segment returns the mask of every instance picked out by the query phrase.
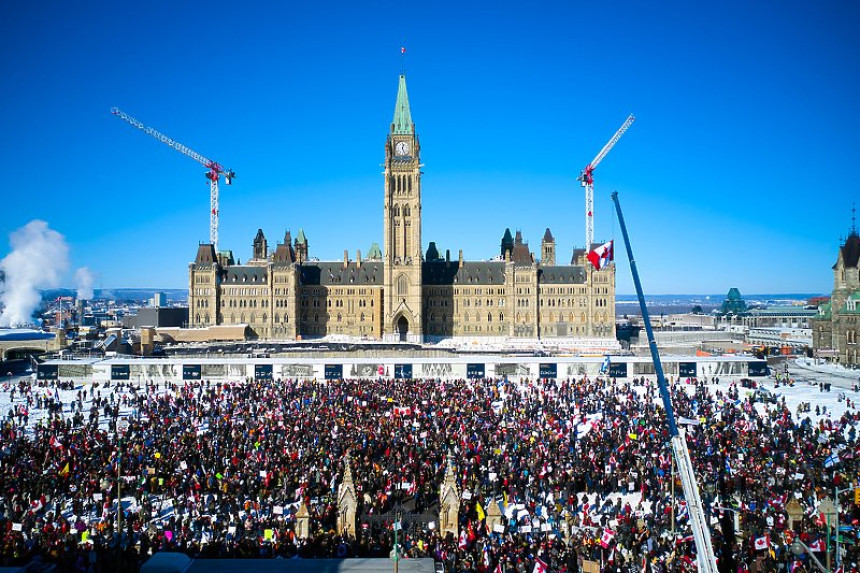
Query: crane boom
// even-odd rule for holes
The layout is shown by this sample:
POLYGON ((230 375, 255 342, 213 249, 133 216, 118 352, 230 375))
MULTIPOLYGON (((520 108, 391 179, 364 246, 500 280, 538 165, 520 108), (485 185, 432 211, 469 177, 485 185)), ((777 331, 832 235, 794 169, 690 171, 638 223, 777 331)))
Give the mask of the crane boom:
POLYGON ((717 573, 717 566, 708 525, 684 433, 679 431, 675 418, 671 398, 659 354, 636 265, 617 194, 615 191, 611 196, 614 203, 620 226, 625 243, 638 299, 653 361, 669 430, 672 448, 681 479, 684 495, 688 505, 691 526, 697 553, 698 573, 717 573))
POLYGON ((206 176, 210 181, 210 241, 217 250, 219 223, 219 195, 218 180, 223 174, 226 184, 231 185, 233 180, 236 176, 234 171, 224 167, 219 163, 209 159, 197 152, 153 128, 149 127, 116 107, 112 107, 111 113, 126 121, 126 122, 183 154, 193 159, 208 169, 206 176))
POLYGON ((590 249, 593 242, 593 172, 603 159, 629 128, 635 120, 635 116, 631 113, 620 127, 595 157, 583 170, 578 178, 585 190, 585 205, 586 249, 590 249))

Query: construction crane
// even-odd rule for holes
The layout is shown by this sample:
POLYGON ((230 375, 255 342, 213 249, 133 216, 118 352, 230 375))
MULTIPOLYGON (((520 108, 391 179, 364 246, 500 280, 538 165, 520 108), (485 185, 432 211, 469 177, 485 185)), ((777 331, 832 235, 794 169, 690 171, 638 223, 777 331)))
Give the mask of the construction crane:
POLYGON ((130 124, 196 161, 201 164, 209 170, 205 175, 210 182, 210 241, 217 251, 219 226, 219 191, 218 182, 222 174, 227 185, 231 185, 233 180, 236 176, 235 172, 224 167, 220 164, 203 156, 195 151, 137 120, 116 107, 112 107, 111 113, 121 118, 130 124))
POLYGON ((606 145, 602 148, 595 158, 585 167, 578 178, 585 190, 585 219, 586 239, 585 248, 589 251, 593 242, 593 172, 607 154, 634 122, 635 118, 633 114, 630 114, 606 145))
MULTIPOLYGON (((684 433, 679 431, 676 422, 670 394, 666 381, 636 265, 617 194, 615 191, 611 196, 614 204, 625 243, 644 325, 646 331, 655 371, 669 429, 671 444, 677 466, 679 470, 684 495, 687 503, 697 556, 698 573, 718 573, 717 565, 708 524, 701 499, 684 433)), ((614 140, 624 131, 620 131, 614 140)))

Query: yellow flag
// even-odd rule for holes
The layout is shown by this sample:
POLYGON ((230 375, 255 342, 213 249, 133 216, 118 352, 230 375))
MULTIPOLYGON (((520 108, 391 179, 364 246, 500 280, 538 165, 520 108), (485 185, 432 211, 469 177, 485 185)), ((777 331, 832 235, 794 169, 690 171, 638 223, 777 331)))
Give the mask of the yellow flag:
POLYGON ((478 517, 479 520, 483 521, 485 518, 485 513, 479 502, 477 502, 476 505, 476 510, 478 517))
POLYGON ((633 440, 637 440, 638 439, 638 435, 634 433, 630 433, 629 436, 629 438, 633 440))
POLYGON ((81 534, 81 542, 84 543, 88 541, 89 537, 89 532, 88 530, 84 530, 81 534))
POLYGON ((273 529, 265 529, 264 532, 264 540, 267 541, 272 541, 273 537, 273 529))
POLYGON ((503 491, 503 496, 504 504, 503 504, 506 509, 508 505, 508 497, 506 491, 503 491))
POLYGON ((69 463, 67 462, 65 466, 59 473, 60 476, 68 475, 70 470, 69 463))

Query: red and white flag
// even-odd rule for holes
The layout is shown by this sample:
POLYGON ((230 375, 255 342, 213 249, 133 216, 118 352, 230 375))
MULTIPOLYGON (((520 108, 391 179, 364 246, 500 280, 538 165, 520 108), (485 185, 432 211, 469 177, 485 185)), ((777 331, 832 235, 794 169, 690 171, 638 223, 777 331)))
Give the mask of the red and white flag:
POLYGON ((587 258, 598 271, 604 268, 614 259, 613 250, 613 241, 609 241, 591 251, 587 254, 587 258))
POLYGON ((406 49, 403 45, 401 48, 401 54, 405 54, 406 50, 406 49))
POLYGON ((535 560, 535 565, 532 573, 546 573, 548 570, 548 564, 542 560, 538 556, 535 560))
POLYGON ((825 551, 825 545, 824 540, 820 539, 813 542, 809 545, 810 550, 814 552, 821 552, 825 551))
POLYGON ((614 531, 608 529, 604 529, 604 531, 601 537, 600 544, 603 548, 607 548, 613 539, 614 539, 615 535, 614 531))
POLYGON ((754 540, 754 550, 763 550, 768 549, 769 545, 769 535, 765 535, 754 540))

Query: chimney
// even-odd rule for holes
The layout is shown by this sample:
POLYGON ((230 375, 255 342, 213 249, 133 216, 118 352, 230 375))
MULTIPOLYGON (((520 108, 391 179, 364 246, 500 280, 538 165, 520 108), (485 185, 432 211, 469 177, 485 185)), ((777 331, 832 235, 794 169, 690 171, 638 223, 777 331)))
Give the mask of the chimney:
POLYGON ((461 248, 459 251, 459 268, 462 268, 463 266, 463 251, 461 248))
POLYGON ((447 263, 450 263, 450 249, 446 249, 446 254, 445 259, 447 263))
POLYGON ((347 268, 348 264, 348 250, 345 249, 344 252, 343 268, 347 268))
POLYGON ((357 264, 357 268, 360 268, 361 266, 362 259, 361 256, 361 251, 359 250, 357 250, 357 260, 356 258, 357 264))

